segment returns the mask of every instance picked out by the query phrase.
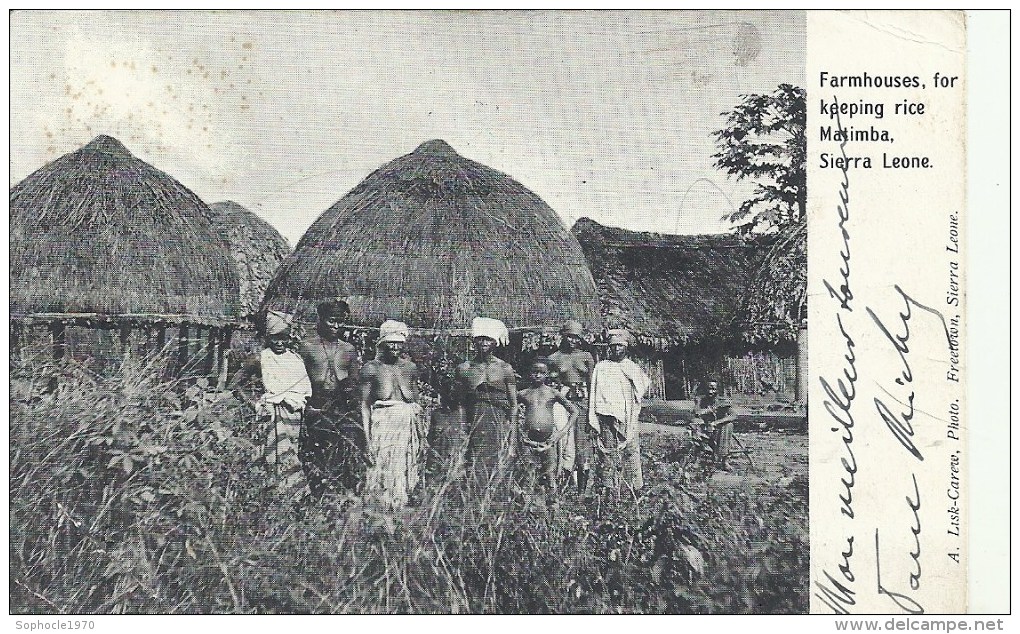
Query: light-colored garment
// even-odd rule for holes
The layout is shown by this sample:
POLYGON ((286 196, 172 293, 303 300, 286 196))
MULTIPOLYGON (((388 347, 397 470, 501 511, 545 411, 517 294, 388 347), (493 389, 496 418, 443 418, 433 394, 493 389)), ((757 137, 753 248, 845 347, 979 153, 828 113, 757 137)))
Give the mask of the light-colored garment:
POLYGON ((626 482, 634 491, 643 487, 643 478, 640 461, 639 419, 642 398, 651 383, 638 365, 628 358, 619 362, 606 360, 597 363, 593 373, 590 392, 589 423, 596 431, 599 439, 596 449, 598 455, 597 466, 598 475, 604 487, 614 490, 618 489, 621 482, 626 482))
MULTIPOLYGON (((559 391, 578 408, 577 416, 575 420, 573 432, 563 436, 559 442, 559 463, 561 469, 570 472, 575 470, 588 471, 592 466, 594 458, 594 453, 588 421, 589 417, 589 402, 587 386, 580 390, 575 387, 563 386, 559 391)), ((569 416, 566 409, 557 402, 554 406, 554 419, 559 430, 566 426, 569 416)))
POLYGON ((562 335, 566 335, 571 334, 580 337, 584 337, 584 329, 582 324, 575 320, 568 320, 562 327, 560 333, 562 335))
POLYGON ((619 443, 619 433, 615 428, 619 421, 609 416, 603 416, 601 423, 601 434, 596 444, 597 457, 596 466, 596 474, 603 487, 616 491, 623 482, 633 490, 643 489, 643 475, 640 457, 640 433, 634 433, 625 443, 619 443))
POLYGON ((387 342, 406 342, 409 332, 408 326, 402 322, 394 320, 386 320, 380 327, 380 335, 377 342, 377 346, 387 342))
POLYGON ((275 471, 278 492, 282 497, 299 498, 305 495, 308 489, 299 454, 299 439, 305 402, 311 395, 311 385, 300 356, 290 350, 278 355, 266 348, 260 355, 261 374, 265 393, 256 404, 256 411, 270 422, 264 450, 267 465, 275 471))
POLYGON ((631 342, 631 334, 625 329, 612 329, 607 332, 607 340, 609 345, 617 344, 621 344, 629 346, 631 342))
POLYGON ((301 410, 312 393, 311 384, 302 359, 297 353, 289 350, 281 354, 277 354, 269 349, 264 349, 260 356, 260 365, 263 385, 266 392, 260 401, 271 405, 285 404, 296 410, 301 410))
POLYGON ((596 364, 591 381, 588 422, 597 432, 601 430, 597 415, 612 416, 622 425, 625 438, 632 438, 637 431, 642 399, 649 386, 650 381, 640 367, 629 358, 618 362, 609 360, 600 361, 596 364))
MULTIPOLYGON (((562 436, 557 444, 558 462, 560 470, 572 471, 575 463, 575 433, 570 433, 562 434, 562 432, 569 422, 569 414, 564 406, 557 402, 553 404, 553 417, 556 429, 556 434, 562 436)), ((566 392, 566 387, 561 391, 566 392)))
POLYGON ((380 400, 372 405, 368 445, 370 465, 367 470, 366 493, 377 495, 394 506, 401 506, 407 503, 409 495, 419 481, 419 456, 421 445, 422 408, 416 403, 392 400, 380 400))
POLYGON ((299 455, 300 432, 302 421, 302 411, 289 411, 284 405, 267 405, 263 411, 267 413, 270 422, 264 450, 264 454, 267 465, 275 475, 277 493, 282 497, 292 499, 300 499, 308 493, 308 486, 299 455))
POLYGON ((271 336, 284 334, 289 332, 291 328, 293 320, 291 315, 277 311, 269 310, 265 319, 265 330, 267 335, 271 336))

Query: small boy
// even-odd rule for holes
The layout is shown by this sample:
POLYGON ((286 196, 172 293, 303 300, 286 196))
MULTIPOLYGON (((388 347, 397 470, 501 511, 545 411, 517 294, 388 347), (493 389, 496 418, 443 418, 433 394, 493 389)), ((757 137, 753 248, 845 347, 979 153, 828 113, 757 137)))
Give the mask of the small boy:
POLYGON ((556 477, 558 461, 557 446, 558 438, 553 438, 556 427, 553 411, 553 405, 558 403, 566 409, 569 415, 569 420, 565 430, 572 430, 578 411, 577 407, 559 392, 546 384, 549 374, 549 362, 544 359, 538 359, 531 364, 529 376, 531 386, 518 392, 518 398, 523 407, 522 459, 524 459, 528 483, 533 487, 540 485, 547 492, 547 505, 555 506, 556 477))

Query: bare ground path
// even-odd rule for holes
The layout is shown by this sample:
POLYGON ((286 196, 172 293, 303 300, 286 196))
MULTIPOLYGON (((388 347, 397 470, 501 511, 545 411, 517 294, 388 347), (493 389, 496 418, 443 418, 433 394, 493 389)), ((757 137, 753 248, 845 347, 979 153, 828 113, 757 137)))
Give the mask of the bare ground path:
MULTIPOLYGON (((717 471, 708 482, 709 487, 732 487, 745 485, 784 484, 796 476, 807 478, 808 470, 808 434, 779 431, 735 432, 735 438, 749 451, 750 459, 739 456, 733 457, 730 462, 732 468, 730 472, 717 471)), ((641 424, 642 444, 654 453, 657 446, 681 442, 690 435, 687 427, 645 422, 641 424)))

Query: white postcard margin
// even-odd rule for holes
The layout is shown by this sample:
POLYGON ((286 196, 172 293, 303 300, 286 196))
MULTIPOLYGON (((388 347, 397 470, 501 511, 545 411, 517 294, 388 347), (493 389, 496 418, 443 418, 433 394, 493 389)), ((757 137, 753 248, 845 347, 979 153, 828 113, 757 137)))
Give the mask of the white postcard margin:
POLYGON ((983 614, 1005 614, 1010 612, 1010 503, 1015 493, 1005 497, 1010 481, 1010 348, 1010 293, 1004 283, 1010 268, 1010 196, 1010 157, 1012 144, 1003 135, 1010 122, 1010 74, 1004 73, 1004 61, 1010 58, 1010 27, 1008 10, 992 11, 968 11, 967 123, 968 133, 967 181, 968 213, 967 223, 968 263, 968 375, 967 392, 969 419, 975 421, 968 431, 971 512, 970 533, 969 599, 968 612, 983 614))
POLYGON ((967 429, 965 350, 966 84, 966 19, 962 12, 807 12, 807 98, 809 257, 809 432, 810 436, 811 612, 855 614, 941 614, 967 611, 967 429))

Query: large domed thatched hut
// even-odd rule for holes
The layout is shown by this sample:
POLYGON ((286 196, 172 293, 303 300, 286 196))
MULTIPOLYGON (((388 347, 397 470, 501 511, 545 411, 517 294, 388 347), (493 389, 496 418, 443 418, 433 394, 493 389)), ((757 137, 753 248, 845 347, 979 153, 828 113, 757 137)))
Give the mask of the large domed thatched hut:
POLYGON ((330 297, 348 300, 356 323, 376 327, 385 318, 399 319, 418 329, 452 331, 468 327, 474 316, 501 318, 512 330, 550 328, 575 318, 594 330, 601 328, 594 282, 579 245, 554 212, 541 198, 506 174, 458 155, 447 143, 436 139, 380 167, 316 220, 280 268, 267 292, 266 304, 311 317, 316 303, 330 297))
POLYGON ((240 311, 243 316, 252 316, 257 312, 270 282, 282 261, 291 251, 289 243, 277 230, 264 220, 238 203, 231 201, 213 203, 209 206, 213 226, 228 247, 239 278, 240 290, 240 311))
POLYGON ((10 194, 10 308, 16 326, 49 324, 61 355, 64 326, 73 325, 102 330, 120 330, 121 345, 129 349, 133 331, 154 326, 163 340, 167 326, 176 327, 185 356, 197 330, 210 327, 209 342, 220 341, 218 329, 232 322, 238 316, 237 274, 209 220, 209 208, 180 182, 132 155, 120 142, 108 136, 100 136, 82 148, 44 166, 13 187, 10 194))

